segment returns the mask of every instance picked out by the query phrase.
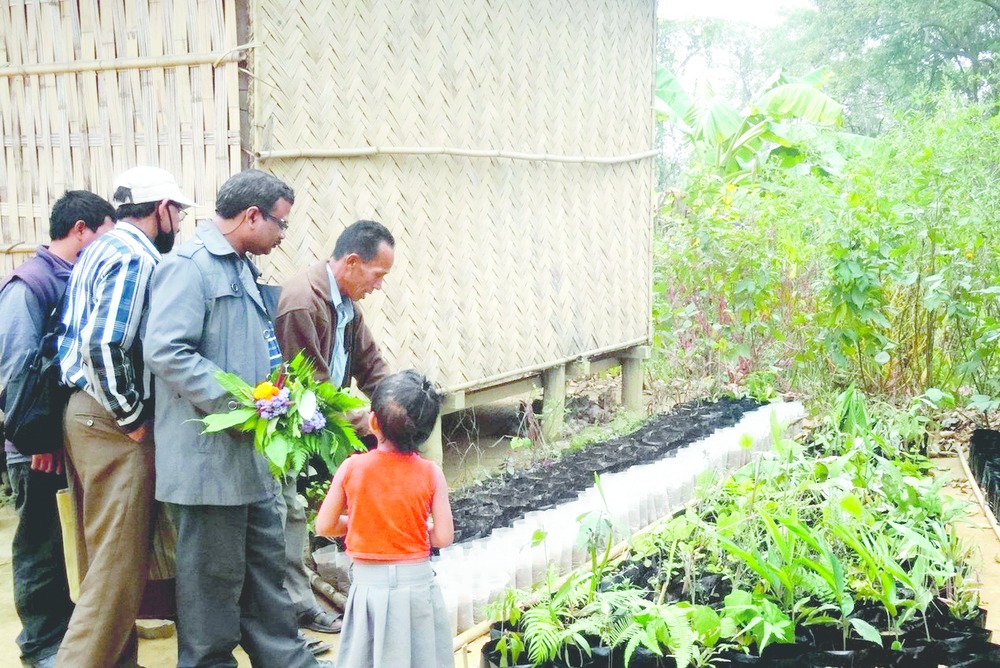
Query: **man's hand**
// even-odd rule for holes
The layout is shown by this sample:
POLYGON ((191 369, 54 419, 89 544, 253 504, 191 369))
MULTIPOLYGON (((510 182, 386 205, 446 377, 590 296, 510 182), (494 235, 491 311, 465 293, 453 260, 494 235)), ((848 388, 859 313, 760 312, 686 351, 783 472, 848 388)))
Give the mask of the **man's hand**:
POLYGON ((138 443, 142 443, 146 441, 147 436, 149 429, 149 422, 144 422, 136 429, 126 434, 132 440, 138 443))
POLYGON ((31 455, 31 469, 39 472, 48 473, 61 474, 64 469, 64 454, 62 448, 52 453, 31 455))

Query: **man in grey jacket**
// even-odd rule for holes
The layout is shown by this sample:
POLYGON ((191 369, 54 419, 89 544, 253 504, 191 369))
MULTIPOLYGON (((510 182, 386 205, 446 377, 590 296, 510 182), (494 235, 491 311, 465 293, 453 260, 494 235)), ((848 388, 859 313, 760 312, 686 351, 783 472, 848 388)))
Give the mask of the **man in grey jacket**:
POLYGON ((215 219, 200 226, 194 237, 161 263, 154 276, 144 353, 155 380, 156 499, 170 505, 178 528, 177 552, 178 666, 236 665, 231 652, 240 643, 254 665, 296 668, 331 664, 316 661, 298 634, 291 602, 282 584, 285 547, 277 497, 279 489, 264 458, 253 448, 252 435, 233 431, 202 435, 201 417, 236 407, 215 377, 219 370, 234 373, 253 385, 266 377, 281 360, 268 303, 257 281, 259 273, 246 255, 267 254, 281 242, 294 199, 293 190, 276 178, 258 170, 248 170, 225 181, 217 195, 215 219))

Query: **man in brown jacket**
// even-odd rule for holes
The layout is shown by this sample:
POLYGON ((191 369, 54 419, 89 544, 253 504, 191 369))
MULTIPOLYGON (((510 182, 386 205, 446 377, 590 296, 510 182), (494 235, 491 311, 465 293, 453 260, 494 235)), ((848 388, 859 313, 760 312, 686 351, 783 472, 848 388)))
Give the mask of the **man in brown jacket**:
MULTIPOLYGON (((347 227, 336 242, 332 258, 316 264, 283 285, 275 324, 277 337, 285 360, 292 360, 301 350, 314 361, 318 380, 328 380, 341 387, 349 386, 353 378, 362 392, 370 396, 376 385, 389 371, 356 303, 370 293, 381 289, 383 279, 393 265, 395 241, 391 233, 378 222, 361 220, 347 227)), ((305 509, 298 498, 295 481, 293 477, 285 481, 283 498, 287 509, 285 531, 287 559, 285 585, 295 605, 300 627, 324 633, 337 633, 341 622, 320 609, 312 592, 302 558, 307 538, 305 509)), ((315 641, 310 646, 315 651, 323 651, 328 647, 315 641)), ((356 425, 367 424, 367 419, 354 421, 356 425)))

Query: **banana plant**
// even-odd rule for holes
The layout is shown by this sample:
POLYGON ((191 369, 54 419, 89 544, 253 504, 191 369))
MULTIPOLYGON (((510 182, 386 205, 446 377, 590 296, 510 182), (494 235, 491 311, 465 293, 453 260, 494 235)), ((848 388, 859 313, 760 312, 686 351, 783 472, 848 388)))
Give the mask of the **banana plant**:
POLYGON ((677 78, 666 68, 658 68, 654 105, 659 120, 674 123, 704 162, 716 168, 726 181, 734 184, 753 176, 762 164, 772 157, 788 168, 803 162, 806 146, 811 146, 820 153, 823 171, 837 172, 844 163, 846 154, 866 150, 871 145, 868 138, 840 132, 829 135, 817 132, 817 128, 835 128, 843 125, 843 106, 820 90, 831 76, 830 68, 820 68, 802 77, 791 78, 778 71, 758 91, 747 108, 741 111, 727 100, 716 94, 709 83, 702 83, 696 95, 689 95, 677 78))

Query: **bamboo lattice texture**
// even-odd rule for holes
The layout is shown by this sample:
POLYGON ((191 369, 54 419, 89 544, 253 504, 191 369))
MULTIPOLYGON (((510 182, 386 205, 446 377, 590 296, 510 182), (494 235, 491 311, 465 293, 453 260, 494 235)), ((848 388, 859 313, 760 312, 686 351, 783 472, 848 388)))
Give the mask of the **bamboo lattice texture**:
MULTIPOLYGON (((368 297, 362 307, 393 367, 417 366, 450 388, 499 379, 570 357, 648 339, 650 311, 651 160, 645 159, 615 165, 550 163, 437 155, 376 155, 362 158, 267 158, 261 164, 297 189, 291 229, 282 247, 266 260, 268 277, 278 280, 329 254, 339 230, 357 218, 383 221, 397 237, 396 264, 382 292, 368 297)), ((256 0, 253 17, 254 148, 259 151, 310 151, 374 146, 437 147, 611 157, 646 152, 651 144, 654 5, 648 0, 457 1, 427 0, 420 3, 256 0)))
POLYGON ((201 1, 197 0, 7 0, 0 8, 0 132, 0 276, 29 256, 10 245, 28 249, 48 239, 48 215, 51 204, 67 189, 88 189, 110 198, 114 175, 138 164, 154 164, 174 173, 184 190, 203 206, 194 213, 210 216, 218 185, 241 166, 238 56, 232 52, 237 45, 236 0, 201 1), (11 73, 15 68, 43 65, 71 71, 26 75, 11 73), (156 67, 129 68, 138 59, 156 59, 156 67), (83 63, 99 63, 105 67, 99 71, 78 71, 83 63), (200 64, 176 64, 201 54, 200 64))

